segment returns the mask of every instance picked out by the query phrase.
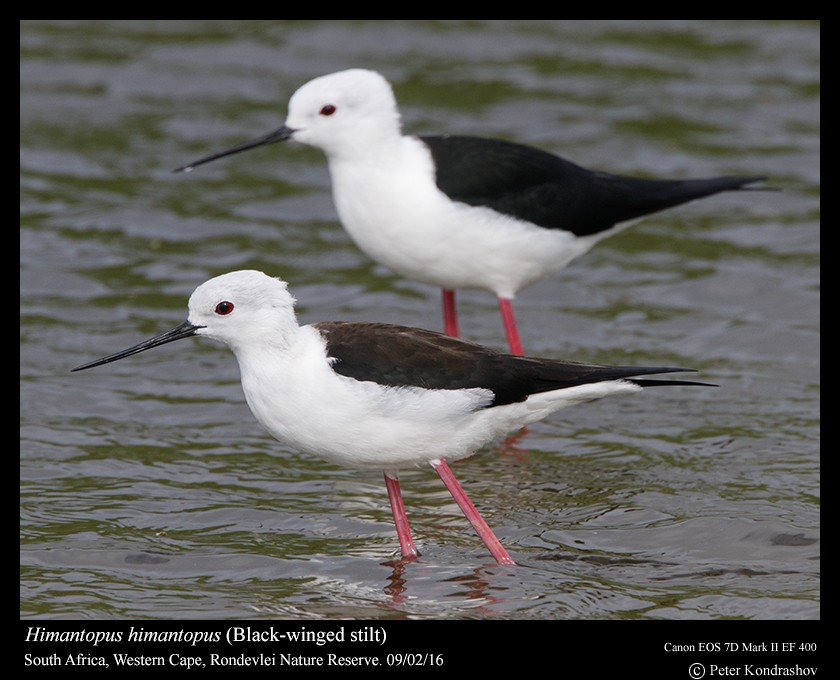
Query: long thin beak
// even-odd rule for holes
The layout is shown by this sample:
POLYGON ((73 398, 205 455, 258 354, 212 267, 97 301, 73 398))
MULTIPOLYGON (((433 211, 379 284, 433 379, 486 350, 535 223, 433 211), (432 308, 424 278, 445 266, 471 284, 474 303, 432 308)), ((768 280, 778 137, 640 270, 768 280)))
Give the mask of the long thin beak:
POLYGON ((195 335, 198 329, 203 328, 203 326, 197 326, 185 321, 184 323, 168 331, 122 351, 116 353, 94 361, 73 368, 71 372, 79 371, 91 368, 115 361, 152 348, 161 345, 177 340, 195 335))
POLYGON ((196 167, 214 160, 250 149, 263 145, 287 140, 293 135, 296 130, 285 125, 263 136, 262 136, 235 146, 223 151, 206 156, 186 165, 177 168, 172 172, 190 172, 196 167))

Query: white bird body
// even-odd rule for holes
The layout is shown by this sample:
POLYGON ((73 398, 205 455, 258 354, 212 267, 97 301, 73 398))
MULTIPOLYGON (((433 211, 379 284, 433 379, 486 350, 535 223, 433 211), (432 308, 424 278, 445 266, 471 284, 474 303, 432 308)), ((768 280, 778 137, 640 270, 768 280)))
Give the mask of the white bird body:
POLYGON ((325 359, 323 342, 316 338, 310 327, 302 327, 299 343, 282 356, 271 351, 264 356, 272 362, 249 360, 247 352, 237 354, 246 401, 256 418, 272 435, 299 450, 310 453, 342 466, 396 471, 401 468, 423 465, 434 459, 458 460, 472 455, 482 446, 516 429, 542 419, 564 407, 612 395, 633 393, 643 388, 625 381, 614 381, 585 385, 530 396, 523 402, 488 408, 493 395, 485 389, 451 390, 425 389, 420 387, 388 386, 336 375, 325 359))
POLYGON ((415 138, 403 137, 398 154, 381 158, 381 163, 353 163, 342 158, 329 160, 335 205, 341 222, 354 241, 368 256, 406 278, 449 289, 486 289, 503 298, 513 299, 518 291, 541 279, 549 272, 563 268, 609 234, 605 231, 581 239, 566 231, 551 231, 497 212, 489 208, 452 202, 435 186, 433 169, 416 174, 417 163, 403 162, 399 155, 423 157, 423 163, 432 166, 429 150, 415 138), (516 267, 509 266, 512 259, 518 263, 516 267))

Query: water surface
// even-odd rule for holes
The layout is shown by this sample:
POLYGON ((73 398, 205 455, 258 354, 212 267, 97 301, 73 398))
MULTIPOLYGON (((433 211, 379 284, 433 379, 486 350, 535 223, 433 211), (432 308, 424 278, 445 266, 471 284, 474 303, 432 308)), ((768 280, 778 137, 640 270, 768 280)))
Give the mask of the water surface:
MULTIPOLYGON (((120 618, 819 619, 820 25, 808 22, 574 21, 27 21, 21 23, 20 194, 21 618, 120 618), (69 374, 71 368, 181 323, 192 288, 214 275, 240 268, 259 268, 290 281, 302 320, 377 320, 441 329, 438 290, 402 279, 364 257, 337 223, 321 152, 291 144, 266 147, 176 176, 171 168, 280 126, 289 94, 311 77, 357 65, 379 70, 393 82, 408 132, 488 135, 538 145, 589 167, 620 173, 681 177, 764 173, 781 192, 750 192, 715 197, 649 218, 517 297, 517 309, 527 353, 607 363, 690 366, 720 388, 655 390, 563 411, 508 445, 493 446, 452 468, 520 566, 496 566, 432 470, 406 470, 401 482, 422 559, 402 565, 380 474, 334 467, 276 442, 260 429, 244 403, 232 354, 208 341, 185 341, 90 372, 69 374)), ((462 334, 496 348, 506 345, 492 295, 477 291, 459 295, 462 334)))

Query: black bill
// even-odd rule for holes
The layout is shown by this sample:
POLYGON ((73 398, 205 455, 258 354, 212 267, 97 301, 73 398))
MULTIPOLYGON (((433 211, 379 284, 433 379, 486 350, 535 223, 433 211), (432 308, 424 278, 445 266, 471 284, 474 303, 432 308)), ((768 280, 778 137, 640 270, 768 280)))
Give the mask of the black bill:
POLYGON ((88 369, 118 360, 149 349, 177 340, 195 335, 198 329, 203 328, 203 326, 197 326, 185 321, 184 323, 168 331, 129 348, 97 360, 84 364, 72 369, 72 372, 88 369))
POLYGON ((206 156, 195 161, 175 169, 173 172, 189 172, 196 167, 220 158, 263 145, 287 140, 292 136, 295 130, 284 125, 276 130, 262 136, 235 146, 223 151, 206 156))

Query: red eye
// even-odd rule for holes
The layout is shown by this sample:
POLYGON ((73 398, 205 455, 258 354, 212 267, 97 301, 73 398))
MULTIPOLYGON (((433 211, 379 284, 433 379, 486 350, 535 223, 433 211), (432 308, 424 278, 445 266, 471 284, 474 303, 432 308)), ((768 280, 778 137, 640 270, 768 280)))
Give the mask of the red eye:
POLYGON ((233 311, 234 307, 233 303, 226 301, 222 301, 216 305, 215 309, 215 313, 222 316, 230 314, 233 311))
POLYGON ((320 113, 321 115, 328 116, 332 115, 336 111, 336 107, 331 104, 326 104, 321 108, 320 113))

